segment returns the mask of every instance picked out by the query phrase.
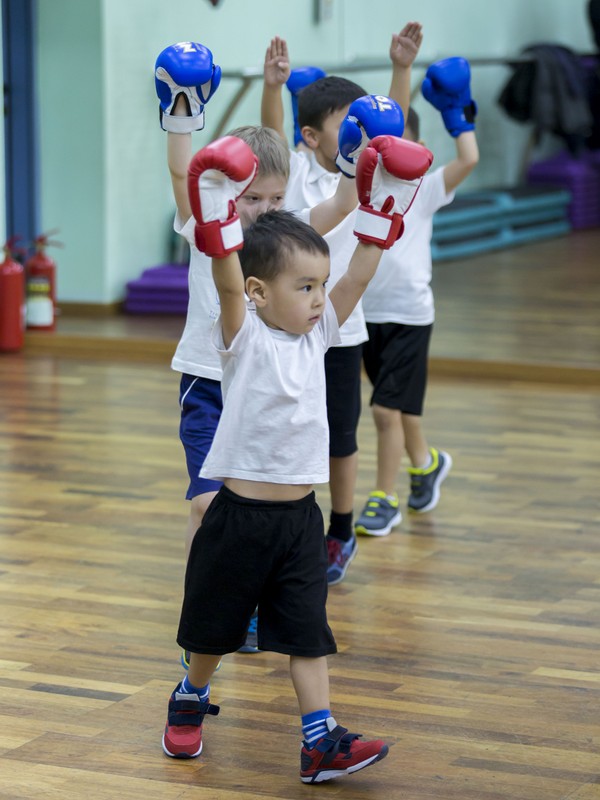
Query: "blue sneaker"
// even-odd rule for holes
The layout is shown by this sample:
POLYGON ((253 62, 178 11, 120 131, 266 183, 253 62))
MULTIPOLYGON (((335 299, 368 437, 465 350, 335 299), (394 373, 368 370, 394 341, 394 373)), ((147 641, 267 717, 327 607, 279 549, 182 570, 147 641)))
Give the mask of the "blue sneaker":
POLYGON ((376 490, 370 493, 369 498, 355 524, 355 532, 359 534, 377 536, 384 536, 389 534, 392 528, 401 522, 402 516, 398 506, 397 496, 389 496, 383 491, 376 490))
POLYGON ((252 616, 249 624, 245 642, 238 650, 238 652, 245 653, 255 653, 260 652, 257 643, 257 611, 255 611, 252 616))
POLYGON ((411 490, 407 504, 411 511, 422 513, 432 510, 439 502, 441 484, 446 477, 452 466, 452 459, 448 453, 430 448, 431 459, 432 463, 426 469, 408 468, 411 482, 411 490))
POLYGON ((329 585, 334 585, 342 581, 350 564, 357 554, 358 546, 356 535, 352 534, 350 540, 346 542, 327 534, 326 539, 328 554, 327 580, 329 585))

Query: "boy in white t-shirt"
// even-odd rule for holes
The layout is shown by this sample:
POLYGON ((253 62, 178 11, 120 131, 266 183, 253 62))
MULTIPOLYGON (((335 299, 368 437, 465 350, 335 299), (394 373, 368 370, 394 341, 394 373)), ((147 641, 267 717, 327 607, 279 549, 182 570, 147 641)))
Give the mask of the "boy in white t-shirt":
MULTIPOLYGON (((357 552, 357 542, 353 527, 353 511, 358 462, 357 430, 361 409, 361 371, 362 345, 368 339, 361 302, 340 330, 341 342, 327 352, 325 363, 327 382, 327 403, 330 437, 330 483, 331 512, 327 536, 330 586, 341 582, 357 552)), ((367 94, 361 86, 343 77, 328 76, 316 79, 297 93, 295 126, 304 139, 297 150, 290 150, 290 176, 285 197, 285 209, 298 210, 313 206, 332 194, 340 178, 340 163, 336 161, 339 130, 354 103, 367 94)), ((266 52, 262 104, 262 123, 276 129, 285 139, 282 87, 290 79, 290 65, 286 41, 275 36, 266 52)), ((411 22, 391 38, 390 55, 393 66, 391 89, 397 102, 406 113, 409 103, 411 66, 418 51, 422 36, 420 23, 411 22)), ((331 255, 331 288, 344 272, 354 248, 352 232, 353 218, 348 218, 326 235, 331 255)), ((314 69, 307 72, 318 76, 319 72, 314 69)))
POLYGON ((201 753, 203 716, 218 714, 220 708, 209 703, 210 678, 223 654, 238 649, 253 610, 258 606, 258 643, 260 648, 289 655, 291 676, 302 718, 301 781, 311 783, 349 774, 385 758, 389 748, 380 740, 362 742, 336 723, 330 712, 327 656, 337 650, 326 616, 327 560, 322 515, 315 501, 313 485, 328 480, 328 429, 325 394, 324 354, 339 338, 339 328, 352 311, 378 266, 382 248, 389 247, 401 232, 402 214, 412 200, 432 157, 424 147, 381 135, 368 144, 357 165, 357 186, 362 203, 354 231, 359 240, 347 271, 328 295, 325 288, 330 272, 328 245, 316 231, 289 212, 267 212, 243 232, 234 206, 256 174, 256 158, 244 141, 227 136, 200 150, 191 161, 188 184, 195 221, 195 242, 199 249, 212 257, 212 270, 221 305, 220 316, 212 336, 223 363, 223 413, 201 475, 224 482, 193 540, 187 568, 177 643, 191 653, 188 673, 172 694, 163 739, 164 752, 171 757, 192 758, 201 753))
MULTIPOLYGON (((222 367, 218 355, 210 343, 211 330, 219 313, 219 302, 211 271, 211 260, 196 248, 194 237, 194 223, 187 188, 187 173, 192 154, 192 132, 202 129, 204 122, 204 106, 219 86, 220 70, 213 62, 212 52, 201 44, 187 42, 170 46, 161 52, 156 61, 156 81, 161 113, 161 125, 167 132, 167 160, 176 207, 175 229, 190 245, 189 298, 184 330, 172 360, 172 368, 181 373, 180 390, 180 438, 184 448, 189 479, 186 497, 190 502, 186 539, 186 556, 205 512, 221 486, 220 482, 202 477, 200 471, 212 442, 222 409, 221 385, 222 367)), ((258 126, 244 126, 231 133, 244 140, 260 160, 259 172, 251 187, 238 202, 238 211, 243 227, 250 225, 260 213, 281 208, 289 175, 289 149, 274 130, 258 126)), ((322 234, 336 225, 357 205, 354 181, 347 179, 337 185, 335 193, 313 210, 308 221, 322 234)), ((246 642, 241 647, 242 652, 256 652, 256 617, 251 620, 246 642)), ((182 664, 187 665, 186 654, 182 653, 182 664)))
MULTIPOLYGON (((430 284, 432 276, 431 240, 433 216, 438 209, 452 201, 456 187, 465 180, 477 164, 479 156, 474 127, 476 107, 470 96, 470 74, 467 62, 458 58, 450 58, 430 66, 423 84, 423 94, 440 111, 448 130, 455 139, 457 158, 424 177, 422 185, 405 219, 405 232, 401 238, 383 257, 376 275, 362 299, 369 337, 363 351, 365 370, 373 386, 371 408, 377 431, 377 466, 376 489, 372 491, 355 525, 357 533, 378 536, 387 535, 402 519, 395 485, 405 449, 412 464, 408 469, 411 485, 407 508, 414 512, 428 512, 438 504, 441 484, 453 463, 448 453, 429 446, 423 430, 422 415, 427 379, 428 348, 434 320, 434 301, 430 284)), ((411 108, 406 125, 404 138, 419 141, 419 118, 411 108)))

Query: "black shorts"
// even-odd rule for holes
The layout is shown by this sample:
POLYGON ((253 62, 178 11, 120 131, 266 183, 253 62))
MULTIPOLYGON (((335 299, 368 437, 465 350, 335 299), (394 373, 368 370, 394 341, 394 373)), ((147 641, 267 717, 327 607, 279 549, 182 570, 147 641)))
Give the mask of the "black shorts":
POLYGON ((313 658, 335 653, 337 648, 326 618, 327 580, 327 554, 322 513, 315 500, 314 492, 297 501, 271 502, 242 498, 223 486, 210 505, 194 538, 185 577, 185 590, 177 641, 182 648, 192 652, 219 655, 236 651, 244 643, 251 615, 258 605, 258 648, 285 654, 313 658))
POLYGON ((363 361, 367 375, 373 386, 373 391, 370 402, 387 408, 396 409, 404 413, 421 416, 423 408, 427 382, 428 351, 433 325, 416 326, 393 323, 367 323, 369 341, 363 345, 363 361))
POLYGON ((330 440, 330 457, 344 457, 354 454, 358 448, 356 434, 361 411, 361 369, 362 345, 345 347, 331 347, 325 355, 325 363, 327 406, 330 440))

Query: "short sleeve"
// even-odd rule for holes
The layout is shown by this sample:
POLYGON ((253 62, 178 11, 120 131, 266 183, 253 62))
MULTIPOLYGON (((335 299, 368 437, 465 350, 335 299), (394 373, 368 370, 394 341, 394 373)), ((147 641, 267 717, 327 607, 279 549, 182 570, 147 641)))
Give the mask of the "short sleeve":
POLYGON ((331 347, 341 344, 341 339, 339 325, 335 308, 327 296, 325 310, 319 324, 322 331, 324 348, 327 350, 331 347))
POLYGON ((211 343, 222 357, 237 356, 241 351, 247 347, 258 334, 258 321, 255 313, 246 307, 246 313, 241 327, 228 348, 224 345, 221 321, 220 315, 216 320, 211 333, 211 343))
POLYGON ((184 224, 177 210, 175 217, 173 227, 174 231, 185 239, 190 245, 195 246, 195 238, 194 234, 195 226, 195 220, 192 215, 184 224))

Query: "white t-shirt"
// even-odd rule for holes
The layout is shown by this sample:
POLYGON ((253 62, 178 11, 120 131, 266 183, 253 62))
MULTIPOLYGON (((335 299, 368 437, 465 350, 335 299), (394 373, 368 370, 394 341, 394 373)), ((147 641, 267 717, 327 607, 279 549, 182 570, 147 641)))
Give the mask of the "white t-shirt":
POLYGON ((224 347, 220 320, 215 326, 212 337, 223 361, 222 389, 224 406, 213 442, 200 473, 202 477, 223 480, 228 477, 256 481, 289 484, 326 483, 329 478, 329 432, 326 409, 324 354, 330 346, 339 342, 339 329, 334 307, 327 301, 325 311, 319 322, 309 334, 297 335, 268 327, 253 310, 248 309, 242 326, 228 349, 224 347))
POLYGON ((217 290, 212 277, 212 259, 199 251, 195 246, 194 235, 195 220, 192 216, 184 225, 177 213, 174 223, 174 230, 185 238, 190 245, 190 262, 188 275, 189 295, 185 327, 171 363, 172 370, 220 381, 222 376, 222 367, 220 357, 211 342, 211 332, 214 324, 220 313, 220 305, 217 290))
POLYGON ((428 325, 433 323, 435 315, 433 294, 430 285, 432 276, 431 239, 434 213, 441 207, 450 203, 454 198, 454 191, 446 193, 443 174, 444 168, 440 167, 432 173, 425 176, 413 203, 405 216, 405 230, 399 241, 383 254, 376 273, 367 288, 362 300, 365 319, 372 323, 395 323, 413 325, 428 325))
POLYGON ((341 174, 329 172, 320 165, 312 152, 290 150, 290 174, 285 195, 284 208, 290 211, 297 212, 312 207, 329 198, 335 193, 341 174))
MULTIPOLYGON (((290 174, 285 197, 285 208, 296 213, 305 222, 310 225, 310 209, 335 193, 340 177, 340 173, 330 173, 317 162, 313 153, 290 151, 290 174)), ((324 237, 330 248, 330 277, 327 287, 329 291, 347 270, 349 262, 354 252, 357 242, 353 232, 355 221, 355 213, 351 213, 324 237)), ((340 329, 341 346, 354 346, 367 341, 368 337, 361 301, 360 301, 340 329)))

